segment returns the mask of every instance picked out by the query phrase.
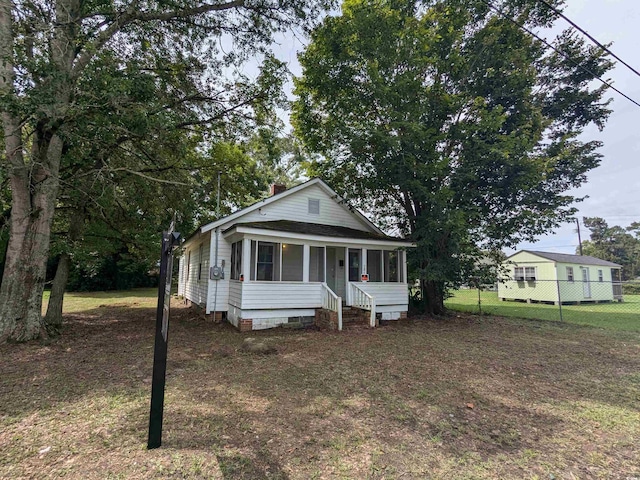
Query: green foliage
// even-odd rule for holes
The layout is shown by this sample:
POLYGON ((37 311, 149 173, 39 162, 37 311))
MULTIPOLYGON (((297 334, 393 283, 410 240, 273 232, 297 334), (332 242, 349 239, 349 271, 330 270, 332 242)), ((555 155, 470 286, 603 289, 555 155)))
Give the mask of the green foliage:
POLYGON ((590 240, 582 242, 582 250, 584 255, 588 255, 622 265, 622 280, 635 280, 640 274, 640 222, 634 222, 627 228, 616 226, 609 227, 604 219, 597 217, 583 217, 583 223, 591 231, 590 240))
MULTIPOLYGON (((598 141, 583 142, 577 138, 586 125, 594 124, 601 128, 609 112, 602 87, 590 88, 591 77, 558 54, 545 52, 544 47, 510 22, 492 13, 482 1, 442 0, 429 2, 346 0, 340 16, 328 18, 312 32, 310 45, 300 57, 304 75, 296 80, 293 124, 308 150, 321 156, 309 167, 310 174, 326 177, 339 192, 418 242, 410 258, 418 277, 433 284, 430 302, 442 303, 445 283, 456 284, 471 276, 484 252, 494 252, 532 238, 566 221, 574 212, 574 198, 564 192, 585 182, 585 173, 599 164, 598 141)), ((553 42, 597 75, 604 75, 612 66, 599 50, 588 47, 579 38, 564 32, 553 42)), ((501 3, 508 14, 531 28, 551 26, 554 16, 534 0, 507 0, 501 3)))

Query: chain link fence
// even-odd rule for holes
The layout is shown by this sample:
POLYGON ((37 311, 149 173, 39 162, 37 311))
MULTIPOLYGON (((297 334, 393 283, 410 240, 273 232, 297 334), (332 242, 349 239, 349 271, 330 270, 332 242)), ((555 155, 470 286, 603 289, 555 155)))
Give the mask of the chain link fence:
POLYGON ((624 282, 592 280, 588 281, 577 280, 535 280, 507 279, 493 285, 485 285, 478 288, 464 288, 451 292, 452 296, 446 300, 445 305, 451 310, 480 314, 566 322, 626 330, 640 330, 640 282, 624 282))

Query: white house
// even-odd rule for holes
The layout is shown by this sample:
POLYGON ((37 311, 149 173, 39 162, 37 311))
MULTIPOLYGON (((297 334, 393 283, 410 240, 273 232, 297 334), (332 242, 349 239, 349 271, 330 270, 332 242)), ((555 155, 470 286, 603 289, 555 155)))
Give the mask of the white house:
POLYGON ((217 319, 225 318, 242 331, 269 328, 295 321, 312 321, 334 329, 342 329, 343 308, 347 308, 349 317, 366 315, 367 323, 374 327, 378 319, 391 320, 406 316, 408 305, 407 269, 405 249, 414 246, 411 242, 385 234, 357 210, 351 207, 324 182, 317 178, 287 190, 273 186, 271 196, 221 219, 203 226, 185 241, 179 261, 178 295, 202 308, 217 319))
POLYGON ((524 250, 516 253, 507 258, 503 268, 509 273, 498 284, 498 297, 502 300, 517 300, 530 302, 575 303, 591 302, 622 301, 622 289, 620 281, 620 273, 621 265, 590 256, 524 250))

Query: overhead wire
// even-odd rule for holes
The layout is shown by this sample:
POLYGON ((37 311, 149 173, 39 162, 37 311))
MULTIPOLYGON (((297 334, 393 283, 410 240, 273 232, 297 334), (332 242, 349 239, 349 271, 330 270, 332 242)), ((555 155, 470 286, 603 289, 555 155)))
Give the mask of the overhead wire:
POLYGON ((555 7, 546 0, 536 0, 541 3, 558 15, 588 38, 595 44, 630 70, 636 75, 640 78, 640 72, 630 65, 604 45, 596 39, 585 30, 569 18, 561 11, 555 7))
POLYGON ((589 69, 580 64, 566 53, 562 51, 547 41, 525 26, 506 14, 499 8, 494 5, 488 0, 480 0, 490 8, 495 11, 501 16, 514 24, 524 31, 528 33, 571 62, 577 67, 588 73, 608 87, 639 107, 640 107, 640 103, 615 87, 609 82, 606 81, 589 69))

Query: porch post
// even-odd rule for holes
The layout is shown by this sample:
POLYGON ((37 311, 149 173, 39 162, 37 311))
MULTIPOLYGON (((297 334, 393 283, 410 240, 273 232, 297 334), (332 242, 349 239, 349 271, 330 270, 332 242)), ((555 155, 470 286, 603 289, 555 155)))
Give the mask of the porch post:
POLYGON ((344 263, 345 285, 346 301, 347 305, 351 305, 350 287, 349 278, 349 248, 345 246, 344 251, 344 263))
POLYGON ((310 244, 303 244, 303 282, 308 283, 310 276, 310 244))
POLYGON ((245 282, 250 281, 251 277, 251 240, 248 238, 243 238, 242 243, 242 273, 245 282))
POLYGON ((362 258, 361 275, 364 274, 368 274, 368 270, 367 249, 362 247, 361 252, 362 258))
POLYGON ((407 284, 408 282, 407 262, 406 259, 406 251, 399 250, 399 254, 400 253, 399 257, 402 263, 403 267, 402 271, 403 277, 402 279, 403 283, 407 284))

